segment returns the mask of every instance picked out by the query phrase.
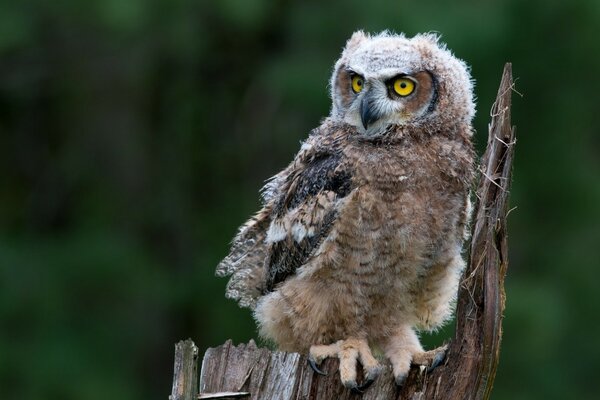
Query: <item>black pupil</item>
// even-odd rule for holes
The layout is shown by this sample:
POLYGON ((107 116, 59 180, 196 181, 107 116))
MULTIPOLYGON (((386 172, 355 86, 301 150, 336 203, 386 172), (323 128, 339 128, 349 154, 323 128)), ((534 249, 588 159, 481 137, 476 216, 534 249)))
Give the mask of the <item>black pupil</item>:
POLYGON ((357 79, 356 84, 357 82, 357 86, 360 86, 358 87, 362 86, 362 81, 361 79, 357 79))
POLYGON ((405 87, 406 89, 407 84, 404 82, 403 81, 400 85, 400 87, 404 89, 405 87))

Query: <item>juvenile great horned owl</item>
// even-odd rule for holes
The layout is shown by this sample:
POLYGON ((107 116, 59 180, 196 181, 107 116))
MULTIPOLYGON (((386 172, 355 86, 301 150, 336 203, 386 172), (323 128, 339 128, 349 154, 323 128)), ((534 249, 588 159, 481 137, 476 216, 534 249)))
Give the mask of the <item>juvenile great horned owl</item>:
POLYGON ((391 362, 397 384, 401 384, 408 373, 411 363, 431 365, 440 361, 440 352, 423 350, 415 331, 436 329, 451 317, 459 280, 464 264, 461 254, 470 212, 469 191, 473 175, 472 120, 474 113, 472 83, 467 66, 440 43, 435 35, 425 34, 410 38, 385 32, 374 36, 359 31, 352 35, 335 65, 331 81, 332 110, 330 116, 311 133, 290 165, 268 181, 262 192, 264 207, 241 228, 232 245, 231 252, 217 267, 217 276, 231 275, 226 295, 253 310, 262 336, 275 342, 282 350, 308 353, 311 366, 319 373, 318 365, 325 357, 339 357, 341 381, 350 389, 360 391, 370 384, 380 372, 380 364, 372 354, 371 347, 380 349, 391 362), (356 377, 357 360, 364 367, 365 381, 359 386, 356 377))

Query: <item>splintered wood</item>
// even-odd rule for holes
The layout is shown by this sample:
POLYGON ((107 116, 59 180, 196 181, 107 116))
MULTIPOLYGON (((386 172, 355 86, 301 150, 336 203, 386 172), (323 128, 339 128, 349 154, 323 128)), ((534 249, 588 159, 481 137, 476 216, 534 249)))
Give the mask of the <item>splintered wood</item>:
POLYGON ((190 338, 186 340, 178 342, 175 347, 174 376, 172 390, 169 400, 189 400, 197 398, 198 378, 198 360, 199 352, 197 347, 190 338))

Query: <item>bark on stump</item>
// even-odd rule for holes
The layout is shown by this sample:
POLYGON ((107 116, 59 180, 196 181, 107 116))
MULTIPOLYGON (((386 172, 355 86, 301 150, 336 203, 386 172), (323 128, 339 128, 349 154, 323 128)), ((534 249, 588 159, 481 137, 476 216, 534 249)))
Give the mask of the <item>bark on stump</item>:
POLYGON ((309 368, 305 356, 294 353, 275 352, 257 347, 254 342, 235 346, 229 341, 220 347, 208 349, 203 358, 198 398, 230 398, 243 397, 249 399, 357 399, 447 399, 486 399, 490 396, 498 362, 502 329, 501 325, 505 301, 504 280, 508 263, 508 254, 506 221, 515 137, 515 128, 511 126, 510 111, 513 86, 511 64, 506 63, 497 97, 492 109, 487 148, 480 164, 480 179, 477 188, 468 265, 462 279, 458 296, 455 338, 450 342, 445 362, 429 373, 423 368, 413 367, 403 387, 395 387, 390 365, 386 367, 375 383, 362 395, 353 394, 341 385, 338 370, 338 359, 328 359, 321 366, 328 376, 319 376, 309 368))

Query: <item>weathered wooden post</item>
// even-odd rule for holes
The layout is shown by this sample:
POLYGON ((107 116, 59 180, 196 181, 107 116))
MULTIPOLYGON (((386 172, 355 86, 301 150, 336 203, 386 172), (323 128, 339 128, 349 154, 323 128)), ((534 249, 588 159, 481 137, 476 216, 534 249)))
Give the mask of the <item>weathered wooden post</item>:
POLYGON ((328 376, 317 375, 309 368, 305 356, 293 353, 274 352, 256 347, 254 341, 234 347, 229 340, 224 345, 206 350, 202 364, 199 388, 197 384, 197 348, 189 341, 179 343, 176 348, 175 373, 171 400, 231 398, 245 397, 253 400, 284 399, 354 399, 360 396, 364 399, 436 399, 453 400, 489 398, 492 388, 498 362, 502 330, 501 325, 505 301, 504 280, 508 263, 508 251, 506 222, 515 138, 515 129, 511 124, 510 111, 513 86, 511 65, 506 63, 497 97, 492 110, 487 147, 480 164, 480 178, 477 190, 469 261, 462 280, 458 297, 455 338, 450 342, 444 363, 429 373, 425 368, 413 368, 402 388, 395 387, 390 366, 386 367, 375 383, 362 395, 354 394, 342 386, 337 373, 338 360, 329 358, 321 366, 328 376))
POLYGON ((178 342, 175 347, 174 376, 172 390, 169 400, 193 400, 197 399, 198 393, 198 361, 199 351, 197 347, 191 339, 178 342))

